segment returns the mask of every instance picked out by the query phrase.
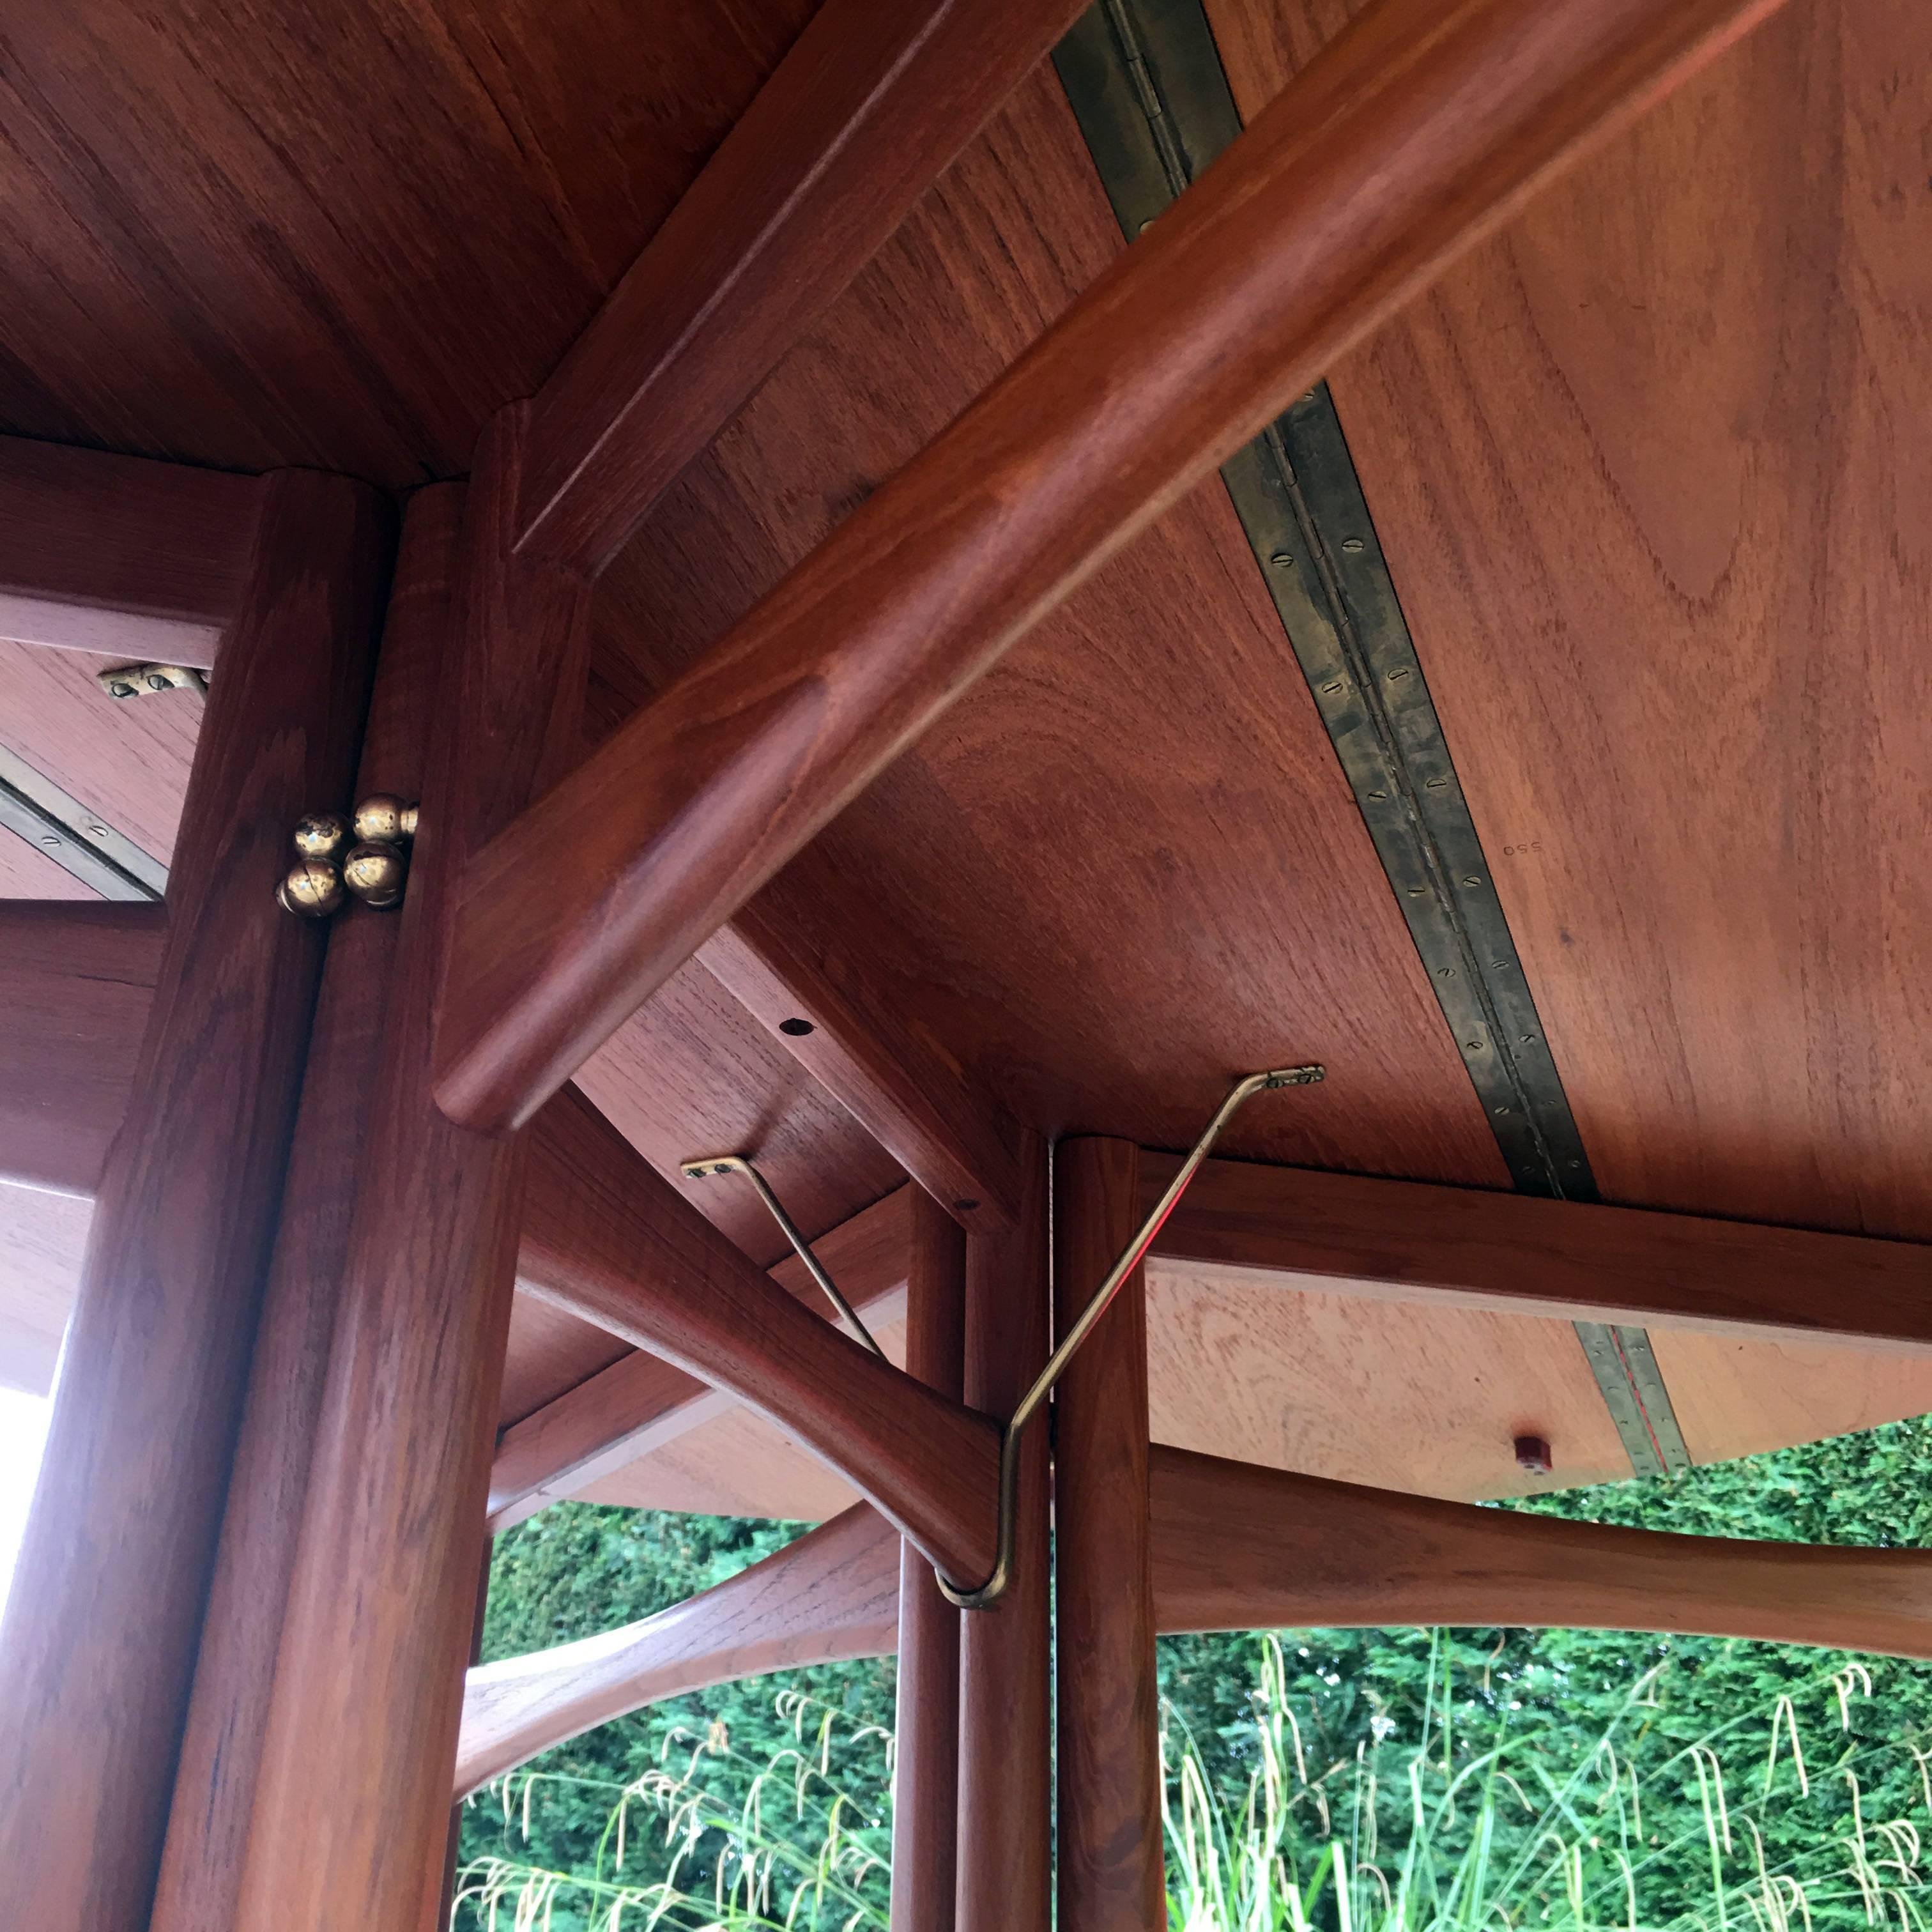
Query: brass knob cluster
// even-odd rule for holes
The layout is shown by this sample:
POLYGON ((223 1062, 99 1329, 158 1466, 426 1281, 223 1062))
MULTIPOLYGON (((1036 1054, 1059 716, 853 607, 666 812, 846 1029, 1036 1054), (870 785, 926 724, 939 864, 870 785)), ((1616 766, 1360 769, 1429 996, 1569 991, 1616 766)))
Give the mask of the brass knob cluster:
POLYGON ((285 910, 303 916, 321 919, 333 914, 352 896, 374 908, 386 909, 400 904, 406 887, 409 848, 417 829, 418 807, 392 795, 378 793, 361 802, 349 817, 333 811, 306 814, 296 824, 292 838, 298 859, 277 888, 278 901, 285 910))

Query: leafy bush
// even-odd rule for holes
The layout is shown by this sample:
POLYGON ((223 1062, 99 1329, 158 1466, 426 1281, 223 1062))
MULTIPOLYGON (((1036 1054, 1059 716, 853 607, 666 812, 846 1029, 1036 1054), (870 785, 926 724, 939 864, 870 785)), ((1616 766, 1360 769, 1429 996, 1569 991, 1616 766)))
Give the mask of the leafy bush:
MULTIPOLYGON (((1241 1820, 1258 1778, 1276 1778, 1281 1804, 1299 1790, 1270 1724, 1286 1725, 1314 1774, 1291 1807, 1295 1862, 1285 1868, 1303 1917, 1186 1917, 1201 1906, 1177 1892, 1176 1925, 1390 1932, 1394 1901, 1485 1900, 1490 1922, 1572 1928, 1630 1924, 1606 1858, 1619 1850, 1639 1878, 1642 1924, 1732 1932, 1820 1932, 1826 1925, 1889 1924, 1918 1932, 1917 1831, 1932 1808, 1921 1735, 1932 1704, 1932 1663, 1873 1664, 1796 1646, 1606 1632, 1310 1630, 1282 1637, 1258 1685, 1256 1640, 1238 1635, 1163 1639, 1160 1671, 1169 1717, 1170 1870, 1258 1871, 1241 1820), (1463 1779, 1424 1808, 1431 1890, 1388 1880, 1388 1857, 1359 1858, 1358 1830, 1381 1847, 1417 1842, 1415 1777, 1445 1756, 1463 1779), (1539 1808, 1577 1774, 1569 1809, 1600 1824, 1569 1878, 1522 1850, 1548 1838, 1539 1808), (1808 1789, 1732 1803, 1766 1760, 1775 1722, 1780 1780, 1790 1780, 1790 1736, 1802 1738, 1808 1789), (1606 1765, 1643 1760, 1641 1844, 1627 1846, 1606 1765), (1730 1841, 1714 1868, 1705 1816, 1717 1801, 1712 1762, 1721 1770, 1730 1841), (1325 1805, 1352 1820, 1333 1844, 1303 1820, 1325 1805), (1480 1863, 1461 1872, 1486 1804, 1491 1822, 1480 1863), (1534 1814, 1514 1804, 1507 1778, 1537 1799, 1534 1814), (1228 1849, 1198 1835, 1214 1820, 1228 1849)), ((512 1800, 473 1804, 463 1834, 468 1868, 504 1874, 494 1910, 524 1895, 520 1871, 556 1874, 550 1932, 586 1924, 578 1877, 598 1879, 620 1793, 630 1810, 704 1790, 704 1832, 627 1836, 626 1880, 705 1899, 741 1872, 735 1825, 756 1785, 760 1846, 788 1847, 766 1870, 815 1874, 834 1802, 846 1856, 883 1852, 894 1667, 890 1658, 721 1688, 624 1718, 546 1754, 512 1800), (834 1749, 785 1818, 764 1801, 797 1767, 799 1712, 811 1708, 832 1737, 870 1738, 865 1748, 834 1749), (775 1706, 777 1684, 808 1701, 775 1706)), ((1923 1419, 1661 1480, 1565 1492, 1517 1506, 1584 1520, 1824 1544, 1922 1546, 1932 1539, 1932 1424, 1923 1419)), ((789 1540, 802 1527, 559 1504, 499 1540, 486 1625, 485 1656, 507 1656, 592 1634, 679 1601, 789 1540)), ((1288 1910, 1278 1885, 1267 1909, 1288 1910)))
MULTIPOLYGON (((1285 1648, 1270 1635, 1251 1651, 1259 1674, 1251 1696, 1253 1770, 1237 1804, 1216 1794, 1184 1718, 1166 1705, 1162 1736, 1169 1922, 1174 1932, 1485 1932, 1516 1927, 1564 1932, 1816 1932, 1883 1925, 1923 1932, 1925 1883, 1919 1822, 1873 1808, 1866 1795, 1905 1766, 1915 1813, 1932 1816, 1932 1756, 1922 1734, 1854 1745, 1852 1711, 1876 1695, 1876 1672, 1855 1661, 1816 1674, 1803 1690, 1681 1747, 1659 1724, 1677 1665, 1662 1662, 1628 1688, 1621 1709, 1579 1755, 1567 1729, 1504 1708, 1459 1724, 1449 1642, 1435 1641, 1418 1731, 1388 1730, 1334 1763, 1310 1758, 1285 1648)), ((605 1808, 604 1830, 588 1867, 560 1870, 503 1851, 474 1862, 462 1875, 458 1906, 478 1924, 520 1932, 616 1932, 633 1928, 886 1928, 890 1820, 854 1802, 845 1774, 853 1766, 890 1788, 890 1740, 789 1691, 776 1700, 791 1742, 755 1767, 718 1736, 668 1740, 667 1762, 622 1787, 546 1772, 512 1774, 486 1795, 509 1837, 528 1844, 543 1810, 596 1796, 605 1808)))

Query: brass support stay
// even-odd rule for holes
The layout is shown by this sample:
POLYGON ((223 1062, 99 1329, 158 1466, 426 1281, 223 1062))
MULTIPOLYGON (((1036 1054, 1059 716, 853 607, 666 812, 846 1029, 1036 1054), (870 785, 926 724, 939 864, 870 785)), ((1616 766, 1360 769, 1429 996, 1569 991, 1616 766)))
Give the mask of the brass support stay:
POLYGON ((1262 1090, 1316 1084, 1325 1077, 1321 1065, 1306 1065, 1252 1074, 1237 1082, 1220 1104, 1163 1194, 1122 1251, 1046 1362, 1003 1429, 1000 1449, 997 1552, 994 1568, 980 1585, 962 1588, 935 1568, 935 1579, 947 1600, 963 1610, 987 1608, 997 1600, 1010 1582, 1015 1536, 1018 1477, 1022 1432, 1130 1274, 1141 1263, 1228 1122, 1250 1097, 1262 1090))
POLYGON ((681 1171, 688 1179, 700 1180, 712 1175, 738 1172, 748 1178, 802 1263, 832 1306, 839 1318, 868 1350, 884 1360, 886 1354, 848 1300, 840 1291, 782 1204, 776 1193, 747 1156, 723 1155, 686 1160, 680 1163, 681 1171))

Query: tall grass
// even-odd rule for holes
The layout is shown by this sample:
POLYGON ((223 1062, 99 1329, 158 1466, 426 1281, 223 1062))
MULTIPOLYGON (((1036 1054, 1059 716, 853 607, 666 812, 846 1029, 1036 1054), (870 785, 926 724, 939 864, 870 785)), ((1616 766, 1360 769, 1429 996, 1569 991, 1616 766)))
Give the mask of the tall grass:
MULTIPOLYGON (((1310 1762, 1279 1639, 1259 1639, 1246 1792, 1235 1802, 1215 1794, 1195 1741, 1170 1706, 1162 1730, 1169 1924, 1174 1932, 1928 1932, 1923 1834, 1932 1832, 1932 1754, 1918 1734, 1862 1744, 1852 1735, 1853 1708, 1874 1691, 1870 1668, 1838 1659, 1810 1685, 1684 1745, 1670 1742, 1658 1718, 1672 1664, 1664 1662, 1631 1685, 1622 1708, 1580 1760, 1556 1761, 1545 1730, 1456 1702, 1438 1644, 1418 1736, 1382 1735, 1337 1764, 1310 1762), (1874 1816, 1867 1797, 1903 1764, 1914 1766, 1912 1816, 1874 1816), (1694 1820, 1687 1831, 1658 1830, 1664 1815, 1694 1820)), ((891 1739, 808 1699, 785 1694, 792 1741, 764 1766, 745 1766, 722 1736, 675 1738, 676 1752, 628 1786, 609 1787, 610 1816, 591 1870, 546 1871, 506 1854, 473 1862, 460 1876, 459 1926, 498 1932, 696 1932, 710 1928, 886 1932, 889 1821, 862 1814, 842 1779, 862 1753, 891 1753, 891 1739), (646 1835, 654 1876, 636 1870, 646 1835)), ((501 1780, 478 1801, 501 1807, 507 1840, 527 1838, 532 1810, 572 1781, 538 1771, 501 1780)))
POLYGON ((454 1923, 503 1932, 694 1932, 780 1926, 800 1932, 886 1927, 890 1820, 863 1815, 839 1777, 857 1753, 882 1752, 889 1772, 894 1741, 876 1726, 851 1725, 832 1706, 786 1691, 776 1701, 792 1732, 791 1742, 760 1766, 746 1767, 718 1725, 703 1738, 674 1730, 653 1768, 626 1786, 537 1772, 509 1774, 471 1801, 500 1806, 508 1836, 528 1841, 534 1809, 551 1792, 602 1790, 613 1802, 590 1870, 575 1873, 547 1870, 506 1856, 476 1859, 458 1873, 454 1923), (636 1876, 640 1853, 652 1848, 656 1876, 636 1876), (722 1789, 741 1784, 745 1795, 734 1801, 722 1789))

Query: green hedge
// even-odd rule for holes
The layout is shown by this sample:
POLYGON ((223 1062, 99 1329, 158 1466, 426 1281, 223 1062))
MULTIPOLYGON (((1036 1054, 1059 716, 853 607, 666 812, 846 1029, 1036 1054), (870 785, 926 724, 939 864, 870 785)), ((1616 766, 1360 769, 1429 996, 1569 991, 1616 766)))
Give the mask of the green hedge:
MULTIPOLYGON (((1854 1678, 1842 1703, 1830 1680, 1841 1660, 1813 1649, 1724 1640, 1582 1632, 1450 1631, 1433 1647, 1427 1633, 1400 1630, 1306 1631, 1286 1636, 1288 1693, 1312 1765, 1339 1764, 1383 1749, 1397 1753, 1420 1733, 1434 1667, 1448 1676, 1454 1722, 1474 1736, 1533 1728, 1553 1766, 1586 1756, 1647 1670, 1670 1660, 1643 1724, 1654 1748, 1764 1728, 1779 1698, 1793 1698, 1810 1749, 1828 1740, 1830 1755, 1814 1766, 1814 1799, 1802 1810, 1768 1810, 1757 1821, 1771 1861, 1804 1852, 1820 1834, 1852 1830, 1854 1790, 1866 1820, 1917 1816, 1932 1840, 1932 1795, 1912 1751, 1932 1709, 1932 1664, 1886 1660, 1874 1666, 1872 1696, 1854 1678), (1856 1787, 1839 1768, 1862 1766, 1856 1787)), ((1924 1546, 1932 1533, 1932 1498, 1922 1472, 1932 1464, 1932 1421, 1920 1420, 1663 1479, 1566 1492, 1516 1505, 1540 1514, 1690 1533, 1871 1546, 1924 1546)), ((510 1656, 602 1630, 684 1599, 785 1544, 803 1527, 563 1504, 499 1540, 485 1629, 485 1658, 510 1656)), ((889 1658, 720 1688, 618 1720, 545 1755, 540 1768, 595 1782, 543 1784, 528 1822, 485 1797, 465 1820, 464 1856, 500 1850, 557 1870, 588 1870, 610 1816, 609 1786, 728 1738, 718 1774, 763 1763, 790 1734, 773 1702, 781 1687, 804 1690, 863 1725, 891 1726, 893 1664, 889 1658)), ((1220 1792, 1238 1803, 1252 1768, 1257 1646, 1250 1636, 1232 1635, 1162 1640, 1162 1684, 1220 1792)), ((1695 1910, 1706 1878, 1693 1787, 1650 1798, 1645 1832, 1654 1856, 1650 1911, 1695 1910)), ((848 1784, 860 1816, 884 1823, 888 1802, 880 1753, 854 1754, 848 1784)), ((1401 1829, 1400 1781, 1390 1781, 1387 1829, 1401 1829)), ((647 1873, 661 1852, 647 1844, 630 1850, 632 1868, 647 1873)))

